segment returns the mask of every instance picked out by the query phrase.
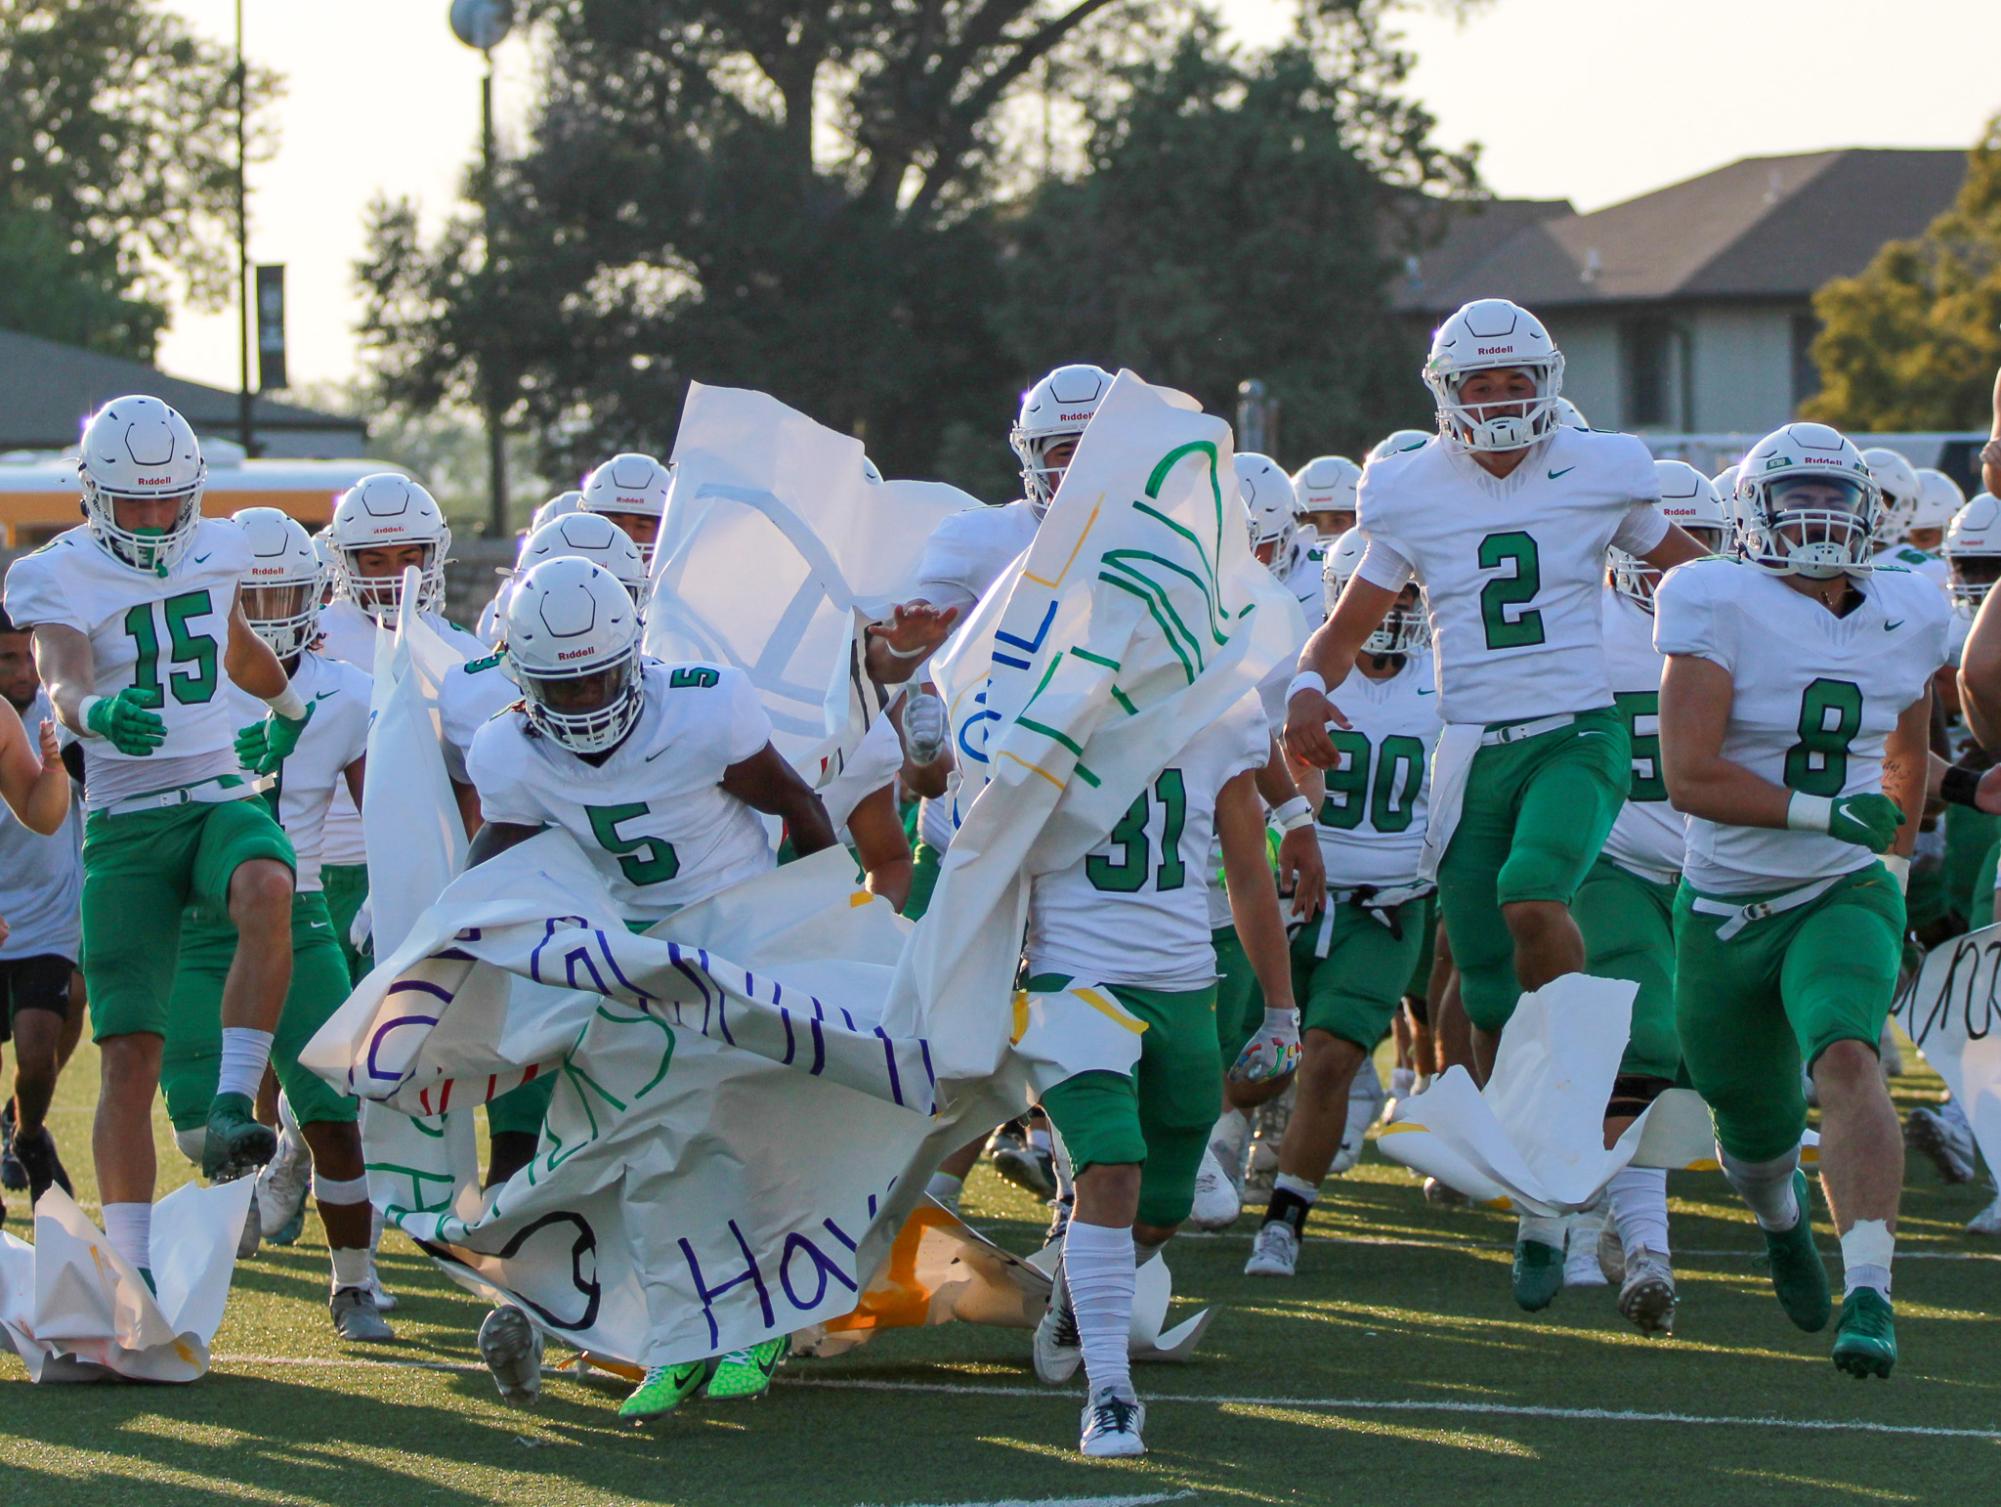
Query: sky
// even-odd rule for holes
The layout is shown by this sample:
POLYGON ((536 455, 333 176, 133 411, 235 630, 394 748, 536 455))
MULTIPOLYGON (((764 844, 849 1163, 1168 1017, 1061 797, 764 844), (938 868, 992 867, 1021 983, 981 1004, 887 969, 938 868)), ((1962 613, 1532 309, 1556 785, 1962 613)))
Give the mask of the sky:
MULTIPOLYGON (((1502 197, 1566 198, 1589 211, 1740 158, 1850 145, 1967 147, 2001 105, 2001 3, 1985 0, 1723 0, 1489 0, 1463 23, 1433 0, 1414 0, 1397 22, 1417 58, 1409 88, 1436 116, 1442 143, 1481 142, 1485 181, 1502 197)), ((356 370, 354 262, 363 248, 362 211, 376 193, 414 196, 433 221, 450 212, 477 141, 481 57, 450 34, 446 0, 345 0, 337 7, 299 5, 298 0, 243 0, 248 55, 287 81, 274 118, 282 139, 275 159, 252 168, 251 259, 288 264, 288 354, 293 383, 343 380, 356 370)), ((238 365, 235 315, 177 311, 159 358, 168 372, 234 388, 238 365)), ((517 37, 494 51, 503 151, 524 117, 533 83, 526 48, 517 37)), ((1216 0, 1238 41, 1251 46, 1285 34, 1295 0, 1216 0)), ((205 34, 229 38, 235 0, 166 0, 205 34)))

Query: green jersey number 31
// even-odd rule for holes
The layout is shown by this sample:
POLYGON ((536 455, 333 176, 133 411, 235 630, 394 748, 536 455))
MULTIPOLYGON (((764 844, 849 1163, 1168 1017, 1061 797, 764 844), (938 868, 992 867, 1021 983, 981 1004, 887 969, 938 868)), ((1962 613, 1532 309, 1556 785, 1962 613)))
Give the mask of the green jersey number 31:
POLYGON ((1186 865, 1178 850, 1186 825, 1187 801, 1183 771, 1171 768, 1161 771, 1151 791, 1142 791, 1110 833, 1107 841, 1117 852, 1117 857, 1094 853, 1086 858, 1085 873, 1095 890, 1113 893, 1137 893, 1146 887, 1151 877, 1157 892, 1179 890, 1186 881, 1186 865), (1160 862, 1155 869, 1150 832, 1154 806, 1162 811, 1160 862))

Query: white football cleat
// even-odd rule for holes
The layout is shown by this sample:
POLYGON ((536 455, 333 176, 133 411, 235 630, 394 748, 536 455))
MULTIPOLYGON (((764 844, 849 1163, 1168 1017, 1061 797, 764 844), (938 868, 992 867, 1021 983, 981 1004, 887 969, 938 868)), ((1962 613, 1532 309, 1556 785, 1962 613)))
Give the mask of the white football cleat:
POLYGON ((285 1126, 279 1136, 277 1153, 257 1176, 255 1204, 263 1228, 272 1244, 290 1246, 299 1237, 311 1180, 312 1166, 309 1148, 298 1131, 285 1126))
POLYGON ((1993 1202, 1969 1221, 1966 1226, 1967 1233, 1990 1237, 2001 1237, 2001 1185, 1997 1185, 1996 1196, 1993 1202))
POLYGON ((1211 1148, 1204 1152, 1198 1171, 1189 1222, 1195 1229, 1209 1231, 1226 1229, 1240 1217, 1243 1204, 1241 1192, 1231 1182, 1211 1148))
POLYGON ((1245 1276, 1278 1277, 1290 1278, 1295 1275, 1300 1243, 1298 1236, 1289 1224, 1282 1220, 1271 1220, 1262 1225, 1256 1237, 1253 1250, 1244 1268, 1245 1276))
POLYGON ((509 1305, 490 1310, 478 1331, 478 1348, 504 1401, 516 1406, 532 1406, 539 1400, 543 1336, 522 1309, 509 1305))
POLYGON ((1079 1449, 1082 1454, 1096 1458, 1134 1457, 1146 1453, 1142 1437, 1146 1409, 1131 1388, 1104 1387, 1094 1393, 1083 1410, 1079 1449))
POLYGON ((1059 1385, 1066 1383, 1074 1376, 1082 1361, 1081 1344, 1074 1308, 1070 1300, 1063 1263, 1059 1255, 1048 1305, 1033 1334, 1033 1365, 1037 1377, 1046 1384, 1059 1385))
POLYGON ((1330 1174, 1337 1175, 1350 1171, 1359 1161, 1366 1144, 1366 1133, 1385 1106, 1386 1098, 1383 1087, 1372 1061, 1364 1060, 1350 1084, 1347 1117, 1341 1141, 1330 1167, 1330 1174))
POLYGON ((1624 1259, 1625 1275, 1618 1298, 1619 1312, 1646 1334, 1672 1335, 1677 1300, 1672 1271, 1667 1256, 1654 1251, 1639 1247, 1624 1259))
POLYGON ((1934 1163, 1944 1181, 1954 1184, 1967 1184, 1975 1179, 1977 1153, 1970 1128, 1962 1113, 1953 1114, 1921 1105, 1910 1112, 1905 1126, 1907 1143, 1934 1163))

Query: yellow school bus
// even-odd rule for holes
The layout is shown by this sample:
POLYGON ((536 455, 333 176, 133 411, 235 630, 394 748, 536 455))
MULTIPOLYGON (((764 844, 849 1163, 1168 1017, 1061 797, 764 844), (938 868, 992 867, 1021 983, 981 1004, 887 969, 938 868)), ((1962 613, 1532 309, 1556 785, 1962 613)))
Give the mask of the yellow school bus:
MULTIPOLYGON (((207 516, 225 516, 252 506, 278 507, 313 531, 328 522, 342 493, 363 476, 384 471, 404 472, 404 468, 365 459, 329 460, 239 460, 211 457, 202 510, 207 516)), ((36 547, 81 521, 81 493, 73 455, 38 454, 20 457, 0 456, 0 547, 16 550, 36 547)))

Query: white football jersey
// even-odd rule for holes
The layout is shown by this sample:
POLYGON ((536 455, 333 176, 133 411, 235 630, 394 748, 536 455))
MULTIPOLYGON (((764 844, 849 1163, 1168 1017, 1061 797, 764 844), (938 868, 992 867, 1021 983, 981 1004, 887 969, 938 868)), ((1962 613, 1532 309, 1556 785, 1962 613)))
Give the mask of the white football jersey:
POLYGON ((760 752, 771 740, 772 727, 750 679, 739 670, 695 664, 670 664, 642 658, 645 704, 633 731, 606 759, 595 765, 533 730, 525 709, 511 709, 481 726, 467 760, 485 820, 533 827, 556 826, 568 832, 599 869, 623 920, 651 922, 776 865, 761 814, 720 787, 726 769, 760 752))
MULTIPOLYGON (((1656 647, 1666 655, 1690 655, 1711 661, 1731 673, 1734 691, 1721 754, 1773 783, 1831 798, 1881 790, 1885 742, 1903 711, 1926 694, 1931 676, 1945 660, 1949 611, 1945 597, 1923 578, 1901 570, 1884 568, 1860 580, 1864 601, 1841 618, 1756 566, 1709 558, 1670 571, 1656 590, 1656 647)), ((1875 860, 1869 850, 1819 833, 1733 826, 1690 817, 1684 874, 1691 887, 1713 895, 1765 891, 1863 869, 1875 860)))
MULTIPOLYGON (((297 862, 295 888, 300 894, 320 891, 324 825, 336 788, 346 792, 344 771, 367 751, 372 678, 353 666, 309 651, 300 656, 291 684, 303 700, 313 705, 311 717, 296 749, 281 764, 265 797, 291 842, 297 862)), ((264 703, 232 686, 229 692, 239 728, 265 720, 268 710, 264 703)))
POLYGON ((1416 881, 1425 832, 1431 755, 1442 727, 1429 655, 1414 652, 1397 674, 1378 682, 1354 671, 1341 685, 1342 708, 1352 727, 1329 731, 1343 762, 1325 773, 1326 795, 1318 811, 1316 828, 1330 888, 1403 886, 1416 881))
POLYGON ((1943 591, 1949 591, 1950 569, 1948 562, 1938 555, 1918 549, 1908 544, 1897 544, 1880 551, 1872 560, 1874 566, 1900 566, 1932 582, 1943 591))
POLYGON ((1627 725, 1632 745, 1632 776, 1626 798, 1603 850, 1605 857, 1646 878, 1662 883, 1675 881, 1683 866, 1687 819, 1670 805, 1661 762, 1659 727, 1659 690, 1664 658, 1653 645, 1654 619, 1651 613, 1606 586, 1604 608, 1605 642, 1616 706, 1627 725))
POLYGON ((1425 590, 1443 716, 1451 722, 1493 725, 1610 706, 1613 698, 1604 655, 1600 587, 1609 546, 1640 556, 1658 546, 1669 526, 1656 507, 1661 494, 1651 455, 1636 437, 1564 427, 1537 443, 1507 478, 1494 478, 1467 455, 1437 441, 1370 462, 1359 485, 1359 527, 1370 543, 1358 575, 1385 589, 1399 590, 1413 574, 1425 590))
MULTIPOLYGON (((350 600, 338 600, 321 609, 317 652, 353 665, 373 676, 377 646, 386 631, 350 600)), ((353 867, 366 864, 367 856, 362 819, 343 783, 336 787, 333 804, 324 824, 322 862, 353 867)), ((423 621, 462 657, 469 660, 485 657, 489 652, 484 644, 437 613, 426 613, 423 621)))
MULTIPOLYGON (((8 934, 0 940, 0 961, 49 954, 75 961, 80 955, 80 915, 82 826, 81 803, 73 798, 63 826, 46 837, 23 825, 0 803, 0 916, 8 923, 8 934)), ((20 714, 32 747, 39 747, 39 723, 55 716, 45 690, 38 690, 33 702, 20 714)))
POLYGON ((1030 974, 1056 973, 1084 981, 1169 990, 1201 989, 1216 978, 1208 899, 1217 794, 1231 777, 1265 765, 1270 737, 1256 699, 1248 697, 1201 733, 1150 782, 1105 840, 1074 865, 1032 877, 1026 952, 1030 974))
POLYGON ((448 671, 439 687, 438 710, 443 757, 449 776, 456 784, 471 785, 465 759, 473 740, 483 724, 520 698, 522 693, 504 671, 504 656, 498 652, 466 661, 448 671))
POLYGON ((222 692, 229 684, 224 667, 230 616, 240 578, 251 563, 250 547, 239 527, 225 519, 199 519, 193 539, 167 578, 122 564, 79 525, 12 564, 6 576, 7 613, 23 629, 43 624, 67 626, 89 636, 94 664, 93 694, 109 697, 133 685, 158 690, 168 739, 150 755, 126 756, 107 739, 92 736, 86 744, 86 805, 94 811, 135 796, 199 785, 238 771, 232 744, 241 722, 222 692))
POLYGON ((1003 572, 1033 541, 1040 520, 1031 504, 1024 499, 1003 506, 966 509, 941 520, 927 541, 906 597, 926 601, 938 608, 959 608, 961 619, 1003 572))
POLYGON ((1318 627, 1325 619, 1325 602, 1323 576, 1325 549, 1311 529, 1301 528, 1293 546, 1293 561, 1282 582, 1298 601, 1304 614, 1309 632, 1318 627))

